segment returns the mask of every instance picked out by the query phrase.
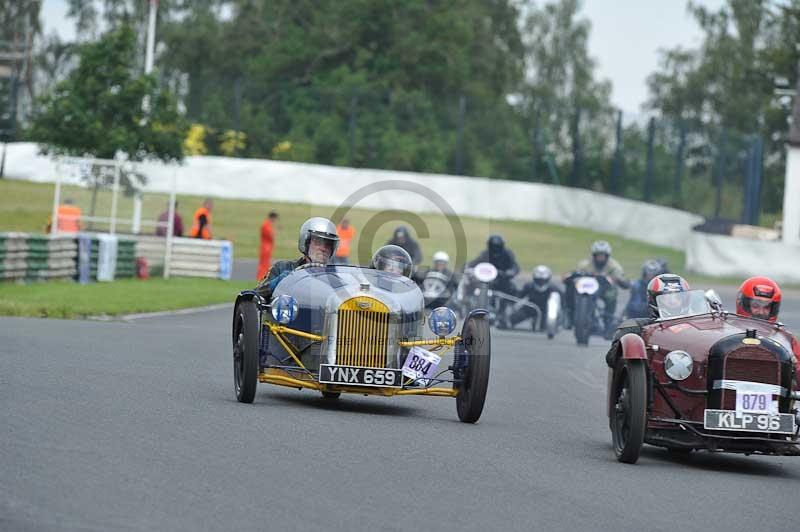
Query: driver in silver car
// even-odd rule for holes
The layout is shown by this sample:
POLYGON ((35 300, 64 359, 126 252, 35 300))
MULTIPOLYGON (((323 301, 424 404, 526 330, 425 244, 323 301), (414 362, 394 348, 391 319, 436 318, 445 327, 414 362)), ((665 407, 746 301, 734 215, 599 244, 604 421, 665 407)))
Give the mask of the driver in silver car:
POLYGON ((299 259, 278 261, 274 263, 264 278, 259 281, 256 290, 265 300, 270 301, 273 292, 278 283, 291 272, 298 268, 316 265, 324 266, 328 264, 334 255, 339 242, 336 225, 328 219, 320 217, 314 217, 305 221, 300 228, 298 243, 298 249, 302 255, 299 259))

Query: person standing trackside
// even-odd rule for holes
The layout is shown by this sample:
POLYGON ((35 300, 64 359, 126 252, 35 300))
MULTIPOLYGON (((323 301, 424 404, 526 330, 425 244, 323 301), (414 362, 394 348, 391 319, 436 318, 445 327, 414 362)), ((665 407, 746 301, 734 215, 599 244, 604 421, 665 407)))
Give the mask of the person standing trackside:
MULTIPOLYGON (((178 202, 175 200, 173 219, 173 236, 179 237, 183 237, 183 226, 182 219, 178 212, 178 202)), ((160 214, 158 220, 159 224, 156 229, 156 236, 167 236, 167 231, 169 216, 169 205, 167 209, 160 214)))
POLYGON ((264 278, 271 267, 271 261, 274 245, 274 225, 280 217, 275 211, 270 211, 267 217, 262 224, 260 234, 260 245, 259 262, 257 274, 257 280, 264 278))
POLYGON ((350 247, 352 241, 356 235, 356 229, 350 224, 349 219, 344 218, 337 227, 337 232, 339 236, 339 244, 334 258, 332 263, 337 264, 349 264, 350 247))
POLYGON ((193 224, 190 235, 193 238, 210 239, 212 238, 211 227, 211 213, 213 209, 213 201, 210 199, 206 199, 203 203, 201 207, 196 210, 193 217, 193 224))

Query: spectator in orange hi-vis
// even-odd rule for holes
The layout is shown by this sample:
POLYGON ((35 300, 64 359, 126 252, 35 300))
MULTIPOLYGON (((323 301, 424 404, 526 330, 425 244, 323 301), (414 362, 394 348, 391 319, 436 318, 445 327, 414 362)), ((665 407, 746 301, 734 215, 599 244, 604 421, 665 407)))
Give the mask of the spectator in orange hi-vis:
POLYGON ((274 243, 275 229, 274 225, 280 216, 275 211, 271 211, 261 226, 260 237, 260 248, 258 270, 256 279, 260 281, 267 275, 271 266, 271 259, 274 247, 274 243))
POLYGON ((201 207, 196 210, 193 217, 193 224, 190 235, 193 238, 210 239, 212 238, 211 231, 211 213, 213 209, 213 201, 210 199, 206 199, 203 203, 201 207))
POLYGON ((341 222, 337 227, 337 233, 339 237, 339 244, 337 248, 335 256, 331 262, 335 264, 349 264, 349 258, 352 240, 356 237, 356 229, 350 224, 349 219, 345 218, 341 222))
MULTIPOLYGON (((82 228, 82 212, 79 206, 75 205, 74 200, 70 199, 65 199, 64 203, 60 205, 57 210, 57 231, 67 233, 78 233, 82 228)), ((52 220, 50 220, 47 227, 47 232, 50 232, 52 220)))

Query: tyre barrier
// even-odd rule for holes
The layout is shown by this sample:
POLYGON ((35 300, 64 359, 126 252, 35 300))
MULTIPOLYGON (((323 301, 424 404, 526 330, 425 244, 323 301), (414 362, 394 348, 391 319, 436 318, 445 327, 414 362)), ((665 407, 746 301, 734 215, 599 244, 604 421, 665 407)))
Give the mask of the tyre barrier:
POLYGON ((199 277, 229 280, 231 275, 233 250, 232 242, 216 240, 210 241, 176 237, 172 239, 171 253, 167 253, 167 240, 162 237, 142 235, 112 235, 96 233, 64 234, 50 235, 23 233, 0 233, 0 281, 29 281, 59 279, 72 279, 87 282, 132 278, 137 275, 137 262, 142 258, 147 264, 150 277, 162 277, 165 269, 165 257, 169 257, 169 276, 180 277, 199 277))

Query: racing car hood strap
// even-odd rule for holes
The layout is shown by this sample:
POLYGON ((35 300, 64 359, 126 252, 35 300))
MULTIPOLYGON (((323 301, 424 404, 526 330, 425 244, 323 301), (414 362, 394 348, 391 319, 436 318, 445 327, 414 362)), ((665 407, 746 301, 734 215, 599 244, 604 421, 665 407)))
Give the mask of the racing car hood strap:
POLYGON ((786 397, 788 393, 785 387, 769 384, 745 381, 731 380, 721 379, 723 380, 715 380, 713 384, 714 389, 725 389, 740 392, 761 393, 778 395, 786 397))

